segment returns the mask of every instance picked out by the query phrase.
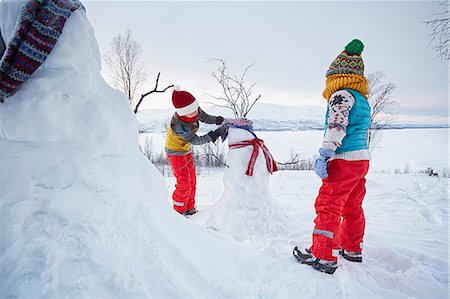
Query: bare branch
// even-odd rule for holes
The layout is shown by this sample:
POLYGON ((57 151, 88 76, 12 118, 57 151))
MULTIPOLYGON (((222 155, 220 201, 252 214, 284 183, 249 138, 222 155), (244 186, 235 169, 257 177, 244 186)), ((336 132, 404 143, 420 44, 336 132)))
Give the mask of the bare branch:
POLYGON ((448 0, 440 1, 439 5, 443 7, 441 11, 437 13, 433 14, 434 19, 428 21, 422 22, 431 27, 431 38, 429 46, 434 45, 433 48, 438 55, 441 60, 450 60, 450 34, 449 23, 450 19, 448 5, 448 0))
POLYGON ((259 96, 256 98, 248 109, 246 113, 245 112, 244 117, 246 117, 248 113, 253 107, 256 102, 260 99, 261 95, 257 95, 259 96))
POLYGON ((393 93, 396 85, 390 82, 385 82, 385 74, 379 71, 367 75, 369 83, 369 96, 368 101, 372 108, 371 119, 372 120, 368 138, 370 147, 373 148, 375 142, 373 142, 380 131, 391 126, 395 119, 393 114, 389 113, 391 109, 397 105, 397 103, 393 97, 393 93))
POLYGON ((295 152, 291 151, 289 160, 286 162, 276 162, 277 165, 279 170, 312 170, 313 168, 314 162, 316 157, 312 156, 307 159, 302 158, 302 155, 298 153, 293 153, 295 152))
POLYGON ((300 155, 298 153, 294 155, 296 156, 291 157, 291 160, 289 162, 285 162, 283 163, 275 161, 276 164, 279 165, 286 166, 291 165, 295 165, 299 163, 307 161, 304 159, 300 159, 300 155))
POLYGON ((219 64, 218 69, 210 75, 220 84, 223 93, 223 97, 207 95, 225 104, 221 105, 214 104, 215 106, 222 107, 229 109, 234 113, 234 117, 245 117, 259 99, 261 96, 260 94, 252 103, 250 100, 252 94, 252 90, 256 83, 252 83, 248 88, 245 83, 245 78, 250 68, 254 66, 255 62, 254 62, 246 67, 240 76, 229 74, 226 65, 226 60, 217 58, 212 58, 207 61, 217 61, 219 64))
POLYGON ((138 109, 144 99, 144 98, 153 93, 163 93, 168 89, 174 86, 173 84, 168 86, 162 90, 157 90, 158 88, 159 81, 160 75, 160 71, 157 76, 155 85, 154 89, 146 93, 141 95, 141 97, 136 106, 134 110, 135 115, 138 111, 138 109))

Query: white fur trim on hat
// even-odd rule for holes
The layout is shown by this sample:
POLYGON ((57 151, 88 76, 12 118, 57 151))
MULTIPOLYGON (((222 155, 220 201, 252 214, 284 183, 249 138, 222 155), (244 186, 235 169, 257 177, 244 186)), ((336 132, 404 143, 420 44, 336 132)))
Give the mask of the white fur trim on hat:
POLYGON ((172 91, 180 91, 180 86, 179 85, 175 85, 172 87, 172 91))
POLYGON ((195 101, 190 104, 187 106, 180 108, 176 108, 176 111, 178 115, 183 116, 187 115, 194 112, 195 111, 199 108, 199 105, 196 99, 195 101))

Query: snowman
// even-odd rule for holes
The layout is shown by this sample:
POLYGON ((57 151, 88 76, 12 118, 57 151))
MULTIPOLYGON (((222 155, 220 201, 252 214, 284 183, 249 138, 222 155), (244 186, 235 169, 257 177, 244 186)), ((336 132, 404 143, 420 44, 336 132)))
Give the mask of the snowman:
POLYGON ((227 156, 227 167, 224 172, 223 180, 225 188, 223 195, 211 208, 196 216, 197 221, 209 228, 230 236, 239 241, 255 238, 259 239, 284 232, 286 228, 284 220, 285 216, 278 202, 272 197, 269 186, 270 175, 277 170, 275 162, 272 156, 262 140, 257 137, 252 128, 252 122, 247 119, 226 120, 229 135, 222 139, 228 139, 229 150, 227 156))

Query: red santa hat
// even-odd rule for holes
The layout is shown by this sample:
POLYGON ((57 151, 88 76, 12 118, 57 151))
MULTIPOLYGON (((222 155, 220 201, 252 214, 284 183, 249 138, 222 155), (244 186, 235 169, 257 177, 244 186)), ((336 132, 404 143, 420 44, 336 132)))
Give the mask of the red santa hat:
POLYGON ((173 89, 172 97, 172 101, 178 115, 183 116, 187 115, 196 111, 199 107, 199 105, 197 101, 193 95, 186 91, 181 91, 179 86, 175 85, 173 89))

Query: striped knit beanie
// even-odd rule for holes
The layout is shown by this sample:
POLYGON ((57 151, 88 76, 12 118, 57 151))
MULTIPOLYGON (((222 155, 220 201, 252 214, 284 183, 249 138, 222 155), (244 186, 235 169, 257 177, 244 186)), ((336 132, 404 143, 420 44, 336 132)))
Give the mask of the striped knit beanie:
POLYGON ((340 53, 331 64, 327 72, 326 73, 326 77, 335 74, 356 74, 364 76, 364 64, 362 59, 361 54, 364 48, 364 44, 358 39, 353 39, 345 48, 345 50, 340 53))

